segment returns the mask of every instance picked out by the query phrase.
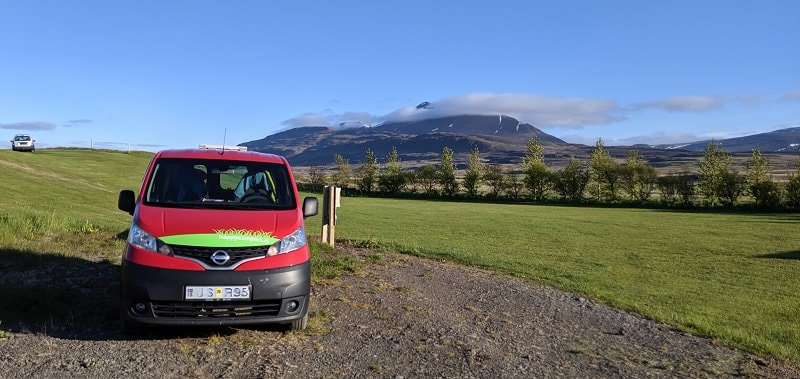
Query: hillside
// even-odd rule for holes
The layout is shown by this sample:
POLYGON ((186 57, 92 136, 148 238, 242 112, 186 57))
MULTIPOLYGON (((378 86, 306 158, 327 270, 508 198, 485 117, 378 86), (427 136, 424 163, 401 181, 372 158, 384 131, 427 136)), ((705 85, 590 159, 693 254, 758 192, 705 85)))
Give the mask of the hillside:
POLYGON ((369 147, 379 157, 387 156, 393 147, 397 147, 404 161, 417 161, 436 158, 444 147, 449 147, 457 154, 467 154, 475 145, 486 155, 501 161, 514 159, 520 157, 529 139, 537 136, 545 146, 569 146, 569 144, 534 127, 507 116, 455 116, 404 123, 389 123, 375 127, 336 129, 325 127, 306 127, 296 128, 274 134, 261 139, 239 144, 253 150, 280 154, 287 157, 292 164, 299 165, 326 164, 330 163, 334 154, 341 154, 353 162, 360 162, 363 158, 365 150, 369 147))
MULTIPOLYGON (((792 127, 774 131, 727 139, 723 139, 717 140, 728 152, 751 152, 755 147, 759 147, 763 152, 782 152, 791 153, 800 149, 800 127, 792 127)), ((694 142, 675 144, 665 144, 656 146, 660 148, 673 150, 676 149, 697 152, 702 152, 709 142, 708 140, 694 142)))
POLYGON ((495 116, 486 116, 470 115, 468 116, 456 116, 423 120, 419 121, 402 123, 389 123, 378 126, 374 129, 406 134, 421 135, 432 133, 449 133, 457 135, 482 136, 494 137, 500 140, 505 140, 516 145, 521 138, 524 142, 531 138, 536 137, 544 144, 566 144, 566 142, 542 131, 527 123, 523 123, 512 117, 499 115, 495 116))
POLYGON ((49 223, 72 222, 84 222, 103 227, 117 229, 130 222, 130 216, 116 209, 118 194, 121 189, 133 189, 137 191, 148 163, 152 157, 153 153, 137 152, 130 154, 120 151, 77 149, 40 149, 35 153, 24 153, 0 150, 0 193, 6 194, 0 200, 1 213, 42 219, 49 223), (66 219, 77 214, 81 218, 66 219))
MULTIPOLYGON (((491 116, 464 115, 407 122, 386 123, 374 127, 340 128, 310 126, 291 129, 239 144, 252 150, 279 154, 287 157, 293 165, 302 166, 332 164, 334 154, 341 154, 352 163, 360 163, 368 147, 381 159, 388 155, 393 147, 397 147, 401 160, 412 165, 436 159, 444 147, 453 148, 457 162, 463 161, 474 145, 479 148, 484 159, 493 163, 519 163, 524 155, 527 141, 535 137, 541 141, 549 164, 561 166, 572 156, 587 160, 593 147, 580 144, 571 144, 509 116, 491 116)), ((800 148, 800 127, 793 127, 774 131, 718 141, 730 152, 739 155, 748 154, 758 145, 763 152, 789 156, 800 148)), ((709 141, 686 142, 688 143, 626 146, 608 146, 613 157, 624 158, 632 147, 638 149, 643 157, 656 166, 661 167, 681 165, 696 160, 709 141)))

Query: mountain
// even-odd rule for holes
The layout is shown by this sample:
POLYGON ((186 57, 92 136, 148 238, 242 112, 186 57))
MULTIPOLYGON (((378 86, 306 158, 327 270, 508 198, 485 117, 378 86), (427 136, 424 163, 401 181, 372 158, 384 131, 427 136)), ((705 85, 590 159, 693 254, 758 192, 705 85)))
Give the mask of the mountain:
POLYGON ((497 137, 497 139, 503 139, 518 140, 523 137, 525 143, 529 138, 537 137, 544 144, 567 144, 564 141, 545 133, 529 124, 523 123, 512 117, 500 115, 496 116, 482 116, 466 115, 422 120, 413 122, 395 123, 389 123, 376 127, 375 129, 406 134, 420 135, 434 133, 447 133, 463 135, 497 137))
MULTIPOLYGON (((755 134, 741 137, 717 140, 728 152, 751 152, 754 148, 759 147, 764 152, 796 152, 800 147, 800 127, 792 127, 764 133, 755 134)), ((702 152, 708 144, 709 140, 677 144, 666 144, 654 146, 658 148, 672 150, 677 149, 695 152, 702 152)))
MULTIPOLYGON (((437 160, 444 147, 452 148, 460 168, 473 146, 477 146, 485 160, 494 163, 519 163, 523 157, 528 139, 536 137, 541 141, 547 162, 555 167, 563 167, 573 156, 585 161, 589 159, 593 146, 567 143, 532 126, 505 115, 499 116, 463 115, 406 122, 387 123, 372 127, 338 128, 311 126, 294 128, 241 144, 250 150, 278 154, 286 157, 294 165, 303 166, 332 164, 334 154, 341 154, 354 164, 361 163, 367 148, 371 149, 382 162, 393 147, 397 148, 402 161, 419 163, 437 160)), ((639 149, 640 156, 656 167, 670 167, 696 161, 709 141, 698 141, 678 144, 619 146, 607 146, 607 150, 617 159, 624 159, 631 148, 639 149)), ((757 145, 765 152, 780 154, 793 153, 800 147, 800 126, 770 132, 719 140, 726 150, 739 156, 746 157, 757 145)))
POLYGON ((486 157, 502 161, 521 156, 529 139, 537 136, 544 146, 569 146, 569 144, 530 125, 508 116, 464 115, 398 123, 387 123, 374 127, 367 127, 338 129, 312 126, 296 128, 280 132, 261 139, 242 143, 250 150, 273 153, 285 156, 293 165, 331 164, 334 154, 341 154, 354 163, 362 162, 367 147, 381 158, 389 154, 393 146, 397 148, 403 161, 416 161, 437 158, 445 146, 453 149, 456 155, 466 154, 476 145, 486 157))

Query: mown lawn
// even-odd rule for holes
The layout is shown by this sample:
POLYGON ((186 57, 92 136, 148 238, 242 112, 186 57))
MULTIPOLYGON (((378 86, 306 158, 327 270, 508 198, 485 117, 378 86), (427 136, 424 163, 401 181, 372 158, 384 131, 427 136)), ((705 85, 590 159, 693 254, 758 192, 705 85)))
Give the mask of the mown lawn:
MULTIPOLYGON (((506 272, 560 288, 585 294, 619 308, 631 310, 696 334, 713 337, 750 351, 769 354, 800 362, 800 214, 751 214, 554 206, 508 205, 363 198, 344 198, 339 213, 337 237, 368 241, 418 255, 445 259, 506 272)), ((319 233, 318 218, 308 222, 307 233, 319 233)))
MULTIPOLYGON (((501 271, 596 298, 616 307, 631 310, 690 332, 712 337, 747 350, 772 355, 800 363, 800 214, 773 214, 690 212, 634 209, 488 204, 364 198, 344 198, 336 236, 371 243, 409 253, 450 260, 501 271)), ((131 217, 115 208, 118 189, 129 188, 137 190, 150 155, 78 150, 42 150, 32 155, 0 150, 0 255, 8 255, 12 263, 0 266, 0 271, 24 269, 39 262, 38 253, 50 260, 66 257, 117 264, 124 242, 117 236, 128 228, 131 217)), ((316 253, 318 267, 351 264, 316 253)), ((320 216, 307 220, 307 234, 318 235, 320 216)), ((324 269, 317 273, 323 279, 336 276, 324 269)), ((0 275, 0 287, 9 287, 0 275)))

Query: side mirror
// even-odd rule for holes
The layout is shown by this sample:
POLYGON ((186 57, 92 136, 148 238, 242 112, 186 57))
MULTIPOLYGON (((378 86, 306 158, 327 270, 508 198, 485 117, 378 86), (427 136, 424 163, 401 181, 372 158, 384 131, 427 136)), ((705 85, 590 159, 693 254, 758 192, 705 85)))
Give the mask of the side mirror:
POLYGON ((305 197, 303 203, 303 217, 305 218, 313 216, 318 213, 318 199, 315 197, 305 197))
POLYGON ((133 215, 135 208, 135 196, 133 190, 123 190, 119 192, 118 207, 119 209, 133 215))

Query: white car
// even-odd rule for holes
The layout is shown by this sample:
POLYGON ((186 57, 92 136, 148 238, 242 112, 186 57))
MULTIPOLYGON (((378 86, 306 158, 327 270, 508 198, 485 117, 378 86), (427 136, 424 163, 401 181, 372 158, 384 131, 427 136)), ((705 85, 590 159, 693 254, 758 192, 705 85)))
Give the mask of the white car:
POLYGON ((13 140, 10 141, 12 145, 12 151, 28 151, 35 152, 35 140, 31 139, 30 135, 23 134, 19 134, 14 136, 13 140))

